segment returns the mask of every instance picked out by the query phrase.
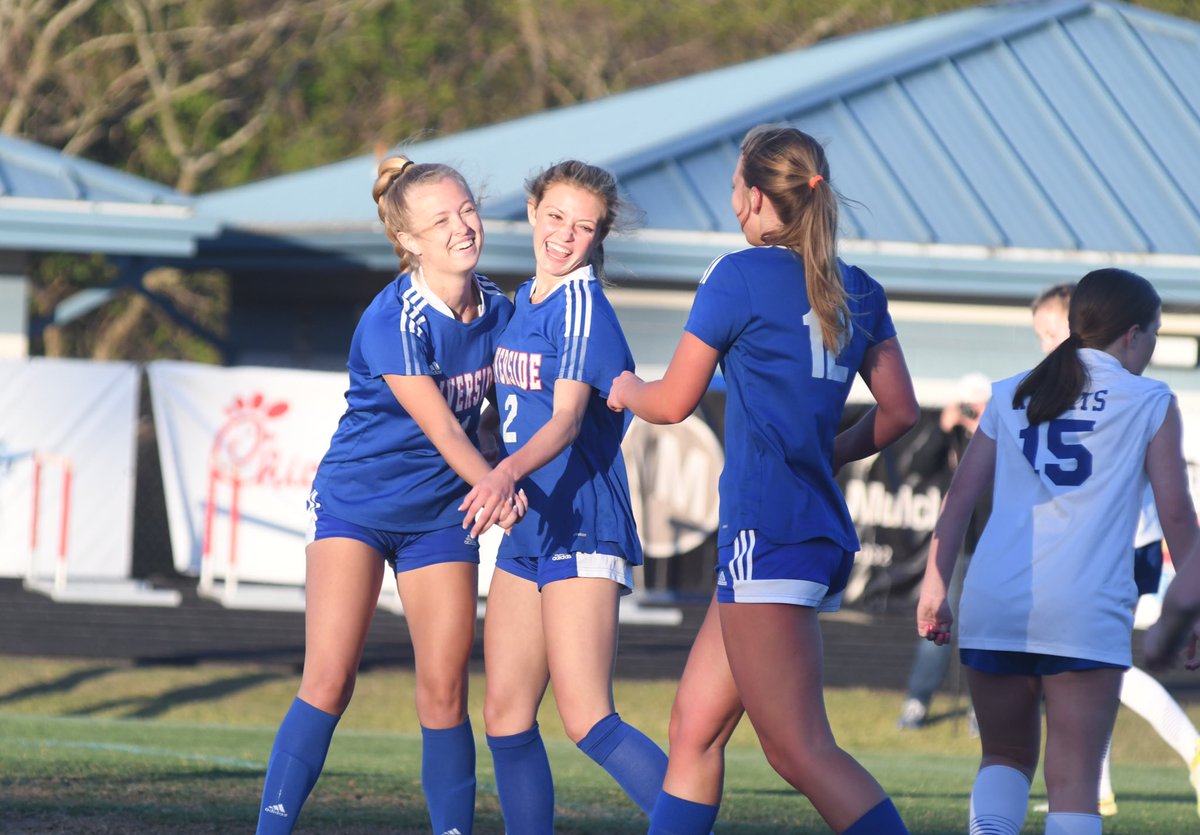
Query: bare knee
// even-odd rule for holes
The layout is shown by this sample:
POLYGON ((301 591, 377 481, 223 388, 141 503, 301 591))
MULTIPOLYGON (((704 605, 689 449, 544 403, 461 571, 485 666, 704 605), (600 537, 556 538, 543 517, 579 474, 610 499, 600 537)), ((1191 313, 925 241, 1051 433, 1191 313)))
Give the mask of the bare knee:
POLYGON ((446 728, 456 726, 462 722, 466 716, 467 684, 465 677, 461 673, 435 676, 419 675, 416 687, 416 705, 418 717, 422 725, 429 728, 446 728))
POLYGON ((340 671, 336 670, 310 671, 306 668, 302 678, 299 694, 299 698, 320 710, 340 716, 351 701, 356 682, 356 671, 340 671))
POLYGON ((836 757, 845 755, 832 739, 783 744, 776 740, 759 738, 765 757, 774 770, 788 782, 802 791, 813 782, 814 775, 818 775, 836 757))
POLYGON ((565 733, 573 743, 578 744, 583 740, 597 723, 614 712, 612 708, 601 705, 596 705, 589 707, 573 706, 558 702, 559 713, 565 733))
POLYGON ((674 704, 671 714, 668 733, 672 758, 703 759, 714 757, 723 757, 724 748, 732 729, 723 727, 718 723, 699 720, 695 712, 687 711, 674 704))
POLYGON ((1036 771, 1040 752, 1036 749, 1031 749, 1026 746, 1015 744, 990 744, 984 746, 981 762, 981 766, 1005 766, 1021 772, 1031 779, 1036 771))
POLYGON ((485 699, 483 714, 486 731, 491 736, 508 736, 530 730, 536 721, 538 703, 528 704, 525 699, 505 694, 495 694, 489 690, 485 699))

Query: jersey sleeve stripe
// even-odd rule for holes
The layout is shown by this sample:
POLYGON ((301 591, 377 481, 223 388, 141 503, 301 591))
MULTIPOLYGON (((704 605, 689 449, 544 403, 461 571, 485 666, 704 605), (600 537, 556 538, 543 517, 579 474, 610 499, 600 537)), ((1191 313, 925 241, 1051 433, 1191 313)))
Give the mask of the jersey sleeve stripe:
POLYGON ((734 253, 726 253, 719 256, 711 262, 700 279, 699 284, 704 284, 718 264, 724 259, 734 253))
POLYGON ((587 346, 587 340, 590 335, 592 312, 592 298, 591 289, 586 282, 571 281, 564 288, 566 295, 564 355, 559 377, 578 380, 583 378, 587 346))
POLYGON ((401 345, 404 357, 404 375, 418 375, 424 371, 419 359, 422 354, 422 341, 425 319, 422 311, 427 302, 415 288, 410 288, 403 297, 400 320, 400 329, 401 345))

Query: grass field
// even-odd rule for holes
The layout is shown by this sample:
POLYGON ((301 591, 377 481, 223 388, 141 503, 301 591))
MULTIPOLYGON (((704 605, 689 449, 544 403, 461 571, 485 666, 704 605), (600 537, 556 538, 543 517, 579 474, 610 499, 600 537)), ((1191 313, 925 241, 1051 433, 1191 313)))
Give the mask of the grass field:
MULTIPOLYGON (((232 833, 253 832, 263 772, 275 729, 299 682, 294 670, 261 666, 131 667, 113 663, 0 657, 0 833, 232 833)), ((420 787, 419 729, 411 706, 412 674, 397 670, 372 670, 361 675, 356 695, 335 736, 323 776, 305 808, 297 833, 428 833, 420 787)), ((901 694, 854 689, 829 691, 827 704, 839 739, 888 789, 913 832, 940 835, 964 832, 968 793, 979 750, 951 696, 934 703, 936 722, 921 731, 900 733, 893 726, 901 694)), ((1200 831, 1193 794, 1178 758, 1136 717, 1123 710, 1116 730, 1114 776, 1121 813, 1104 821, 1104 833, 1180 833, 1200 831)), ((716 829, 717 835, 827 832, 810 805, 782 782, 766 764, 751 730, 743 723, 730 746, 725 800, 716 829)), ((566 739, 549 700, 540 719, 555 773, 560 833, 644 833, 641 815, 608 778, 566 739)), ((664 743, 673 681, 621 681, 616 698, 623 717, 664 743)), ((477 834, 502 833, 489 754, 479 745, 477 834)), ((472 719, 482 744, 481 681, 473 682, 472 719)), ((1024 832, 1040 832, 1044 816, 1031 812, 1024 832)), ((1035 799, 1045 799, 1040 779, 1034 784, 1035 799)))

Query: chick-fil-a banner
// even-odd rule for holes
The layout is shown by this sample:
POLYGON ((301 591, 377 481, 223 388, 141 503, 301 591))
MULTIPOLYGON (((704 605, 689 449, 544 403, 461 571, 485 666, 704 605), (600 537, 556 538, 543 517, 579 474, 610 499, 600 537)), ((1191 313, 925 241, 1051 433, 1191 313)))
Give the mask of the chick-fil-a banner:
POLYGON ((175 566, 181 572, 219 578, 234 576, 243 581, 302 585, 305 573, 304 540, 307 521, 305 507, 313 476, 344 408, 345 374, 255 367, 226 368, 175 361, 158 361, 147 366, 161 461, 169 529, 175 566))
POLYGON ((131 571, 136 429, 139 368, 131 363, 43 358, 0 360, 0 577, 123 580, 131 571))

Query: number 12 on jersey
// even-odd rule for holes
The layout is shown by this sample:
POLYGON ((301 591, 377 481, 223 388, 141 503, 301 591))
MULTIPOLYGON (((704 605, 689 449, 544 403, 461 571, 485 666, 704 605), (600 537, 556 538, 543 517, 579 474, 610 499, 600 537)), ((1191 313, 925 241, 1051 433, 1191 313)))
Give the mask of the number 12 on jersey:
POLYGON ((1018 435, 1022 439, 1024 455, 1036 472, 1042 472, 1037 468, 1038 447, 1044 443, 1045 449, 1057 460, 1044 464, 1044 471, 1047 478, 1057 486, 1079 486, 1091 475, 1093 462, 1092 453, 1078 440, 1069 440, 1063 436, 1069 433, 1079 434, 1093 431, 1096 421, 1058 418, 1041 424, 1027 426, 1018 435), (1073 467, 1062 466, 1067 462, 1075 462, 1073 467))
MULTIPOLYGON (((828 379, 835 382, 845 382, 849 375, 849 369, 836 363, 837 356, 826 349, 822 340, 820 322, 814 311, 810 310, 802 318, 803 323, 808 328, 812 361, 812 377, 818 379, 828 379)), ((850 340, 850 332, 843 335, 842 345, 848 344, 850 340)))

